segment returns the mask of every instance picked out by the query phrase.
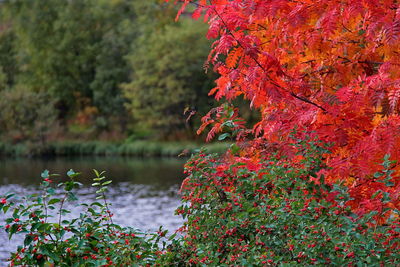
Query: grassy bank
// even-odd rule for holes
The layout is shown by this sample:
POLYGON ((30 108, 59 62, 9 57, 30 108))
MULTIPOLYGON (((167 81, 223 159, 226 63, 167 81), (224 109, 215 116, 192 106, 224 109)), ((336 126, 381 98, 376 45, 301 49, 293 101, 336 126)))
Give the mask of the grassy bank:
POLYGON ((229 143, 219 143, 201 144, 186 142, 166 142, 144 141, 138 141, 127 143, 117 143, 94 141, 85 142, 73 141, 65 141, 63 142, 55 142, 42 145, 32 143, 14 144, 0 143, 0 156, 25 157, 48 156, 124 156, 147 157, 167 157, 188 156, 200 147, 205 147, 209 153, 217 153, 225 151, 229 147, 229 143))

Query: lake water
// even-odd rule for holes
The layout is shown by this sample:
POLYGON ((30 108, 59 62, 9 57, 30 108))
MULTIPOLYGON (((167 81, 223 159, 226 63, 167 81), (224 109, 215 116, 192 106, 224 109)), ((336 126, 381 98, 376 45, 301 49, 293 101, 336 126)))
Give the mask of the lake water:
MULTIPOLYGON (((66 176, 66 172, 70 169, 83 174, 77 180, 85 185, 76 192, 80 197, 80 202, 95 200, 95 189, 90 186, 94 176, 93 169, 106 172, 106 177, 112 179, 113 183, 109 186, 108 199, 112 204, 111 210, 114 214, 114 222, 123 225, 151 231, 158 229, 160 225, 173 232, 183 224, 181 217, 174 215, 174 211, 180 204, 178 192, 180 184, 184 177, 183 172, 183 165, 186 160, 174 159, 160 159, 110 158, 93 158, 86 157, 80 158, 34 159, 0 159, 0 195, 10 192, 16 192, 20 194, 26 194, 38 192, 38 186, 41 180, 40 173, 47 168, 52 173, 62 174, 61 178, 66 176)), ((0 258, 3 262, 22 240, 18 238, 9 241, 5 232, 0 229, 0 258)), ((0 224, 4 225, 5 216, 0 213, 0 224)), ((78 210, 74 211, 72 215, 79 215, 78 210)))

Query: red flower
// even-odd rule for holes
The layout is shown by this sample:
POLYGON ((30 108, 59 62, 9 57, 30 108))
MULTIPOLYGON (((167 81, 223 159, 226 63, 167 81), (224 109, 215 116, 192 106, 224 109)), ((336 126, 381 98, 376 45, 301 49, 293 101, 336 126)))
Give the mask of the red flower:
POLYGON ((2 204, 6 204, 7 202, 8 201, 4 198, 2 199, 1 199, 0 203, 2 204))

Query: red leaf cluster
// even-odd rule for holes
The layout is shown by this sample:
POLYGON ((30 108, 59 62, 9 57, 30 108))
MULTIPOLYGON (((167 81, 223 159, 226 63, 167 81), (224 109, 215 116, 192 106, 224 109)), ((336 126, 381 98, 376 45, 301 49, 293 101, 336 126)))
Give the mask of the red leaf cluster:
POLYGON ((255 144, 263 143, 267 146, 277 146, 283 151, 290 151, 288 136, 295 129, 306 129, 321 140, 333 144, 325 160, 331 170, 326 174, 329 182, 344 181, 351 190, 354 200, 351 204, 356 211, 380 210, 384 207, 400 208, 400 165, 396 164, 391 167, 394 173, 389 187, 373 175, 383 169, 381 162, 385 155, 390 155, 391 160, 400 161, 400 4, 393 0, 362 0, 358 1, 344 0, 297 1, 281 0, 209 0, 193 1, 185 0, 183 8, 190 3, 197 5, 193 17, 202 17, 210 24, 207 38, 216 38, 207 61, 220 75, 216 82, 217 86, 211 92, 218 99, 224 98, 229 101, 239 96, 249 100, 250 106, 261 113, 261 119, 252 129, 255 144), (377 191, 389 193, 392 200, 385 204, 370 199, 377 191))

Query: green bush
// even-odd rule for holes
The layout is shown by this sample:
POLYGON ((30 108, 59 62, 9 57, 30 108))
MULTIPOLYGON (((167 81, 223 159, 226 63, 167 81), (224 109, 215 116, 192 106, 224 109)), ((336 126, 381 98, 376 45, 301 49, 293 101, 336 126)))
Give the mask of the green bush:
POLYGON ((166 232, 161 229, 155 234, 146 234, 132 228, 124 228, 113 223, 112 216, 105 194, 108 185, 112 181, 107 181, 103 174, 96 171, 93 186, 97 188, 96 195, 97 201, 86 204, 80 204, 84 210, 77 218, 67 219, 66 215, 70 211, 65 208, 66 202, 76 202, 77 198, 74 193, 74 188, 81 186, 75 179, 78 174, 70 170, 68 173, 69 181, 60 183, 55 187, 53 179, 54 175, 50 175, 47 170, 42 173, 43 180, 41 184, 42 194, 31 195, 19 200, 12 194, 5 196, 0 203, 1 210, 5 213, 10 212, 10 217, 6 219, 5 229, 11 239, 16 234, 24 234, 24 243, 10 256, 10 265, 26 266, 142 266, 154 264, 160 250, 166 243, 161 241, 166 232), (56 188, 62 189, 61 193, 56 193, 56 188))
MULTIPOLYGON (((345 186, 328 184, 325 180, 323 174, 325 167, 322 160, 324 154, 328 152, 317 142, 308 140, 292 145, 297 147, 298 154, 291 158, 281 157, 280 153, 267 157, 247 157, 234 153, 238 148, 232 147, 232 155, 223 158, 201 153, 192 157, 186 165, 187 177, 182 185, 182 193, 183 205, 175 211, 187 220, 182 228, 184 235, 183 239, 175 241, 168 252, 170 265, 238 266, 282 266, 307 265, 352 266, 396 266, 400 264, 400 231, 399 210, 394 209, 384 225, 379 223, 374 213, 362 215, 353 213, 346 203, 350 199, 345 186)), ((390 168, 390 162, 385 165, 390 168)))

